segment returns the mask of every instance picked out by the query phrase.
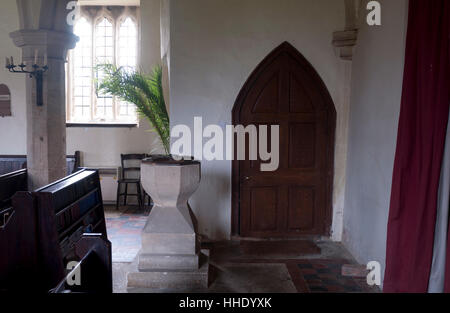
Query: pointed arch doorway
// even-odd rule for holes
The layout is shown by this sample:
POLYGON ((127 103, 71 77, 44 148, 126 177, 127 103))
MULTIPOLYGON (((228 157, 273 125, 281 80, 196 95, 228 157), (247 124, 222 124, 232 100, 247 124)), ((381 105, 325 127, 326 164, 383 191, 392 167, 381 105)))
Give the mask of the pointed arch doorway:
POLYGON ((232 186, 232 231, 234 236, 263 238, 272 237, 295 237, 307 235, 329 235, 331 224, 336 112, 332 99, 325 85, 311 64, 290 44, 286 42, 275 49, 261 62, 248 79, 238 96, 233 109, 233 125, 280 125, 280 161, 278 170, 274 172, 260 172, 259 161, 233 161, 232 186))

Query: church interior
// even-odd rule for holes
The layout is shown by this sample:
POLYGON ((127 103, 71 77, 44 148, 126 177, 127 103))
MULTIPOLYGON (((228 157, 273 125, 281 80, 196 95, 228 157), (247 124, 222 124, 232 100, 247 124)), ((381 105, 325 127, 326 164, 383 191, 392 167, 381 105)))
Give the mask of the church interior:
POLYGON ((450 293, 450 117, 450 1, 442 0, 2 0, 0 7, 0 80, 0 292, 23 292, 24 280, 32 293, 188 293, 197 294, 412 293, 450 293))

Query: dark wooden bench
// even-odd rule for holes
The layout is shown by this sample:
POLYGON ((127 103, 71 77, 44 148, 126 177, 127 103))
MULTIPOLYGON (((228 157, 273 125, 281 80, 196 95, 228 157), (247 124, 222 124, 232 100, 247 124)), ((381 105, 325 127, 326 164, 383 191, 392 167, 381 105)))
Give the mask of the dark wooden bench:
MULTIPOLYGON (((17 171, 22 169, 26 169, 27 165, 27 155, 0 155, 0 175, 1 175, 17 171)), ((67 155, 67 164, 68 170, 67 175, 75 173, 81 165, 81 152, 76 151, 74 155, 67 155)))
MULTIPOLYGON (((34 277, 37 266, 37 251, 35 234, 36 228, 35 222, 36 216, 31 199, 27 197, 22 200, 30 202, 21 202, 21 206, 28 208, 21 211, 14 209, 14 202, 21 198, 13 198, 19 192, 27 192, 27 170, 24 169, 0 176, 0 281, 0 291, 8 288, 15 289, 19 289, 22 282, 28 279, 29 276, 34 277)), ((33 289, 34 279, 27 286, 33 289)))
POLYGON ((12 199, 11 207, 7 209, 6 223, 0 228, 0 248, 2 252, 0 256, 0 290, 22 290, 25 277, 30 290, 45 292, 51 291, 59 292, 64 289, 61 284, 69 274, 68 265, 80 262, 82 282, 87 286, 74 286, 76 292, 112 292, 111 244, 107 238, 106 225, 98 171, 84 169, 61 180, 32 192, 20 191, 15 194, 12 199), (99 279, 100 283, 92 283, 99 279))
POLYGON ((111 271, 112 267, 110 253, 111 255, 111 246, 109 241, 105 240, 102 234, 84 234, 80 240, 76 243, 75 252, 80 259, 77 266, 72 269, 54 289, 49 292, 54 293, 112 293, 112 275, 111 271))
POLYGON ((19 191, 27 191, 27 170, 25 169, 2 175, 0 177, 0 211, 11 206, 11 200, 15 193, 19 191))

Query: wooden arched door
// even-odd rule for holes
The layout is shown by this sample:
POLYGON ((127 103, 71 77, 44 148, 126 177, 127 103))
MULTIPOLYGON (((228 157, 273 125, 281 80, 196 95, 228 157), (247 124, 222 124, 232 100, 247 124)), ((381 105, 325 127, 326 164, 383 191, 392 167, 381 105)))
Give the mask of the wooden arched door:
POLYGON ((312 235, 328 235, 331 223, 332 191, 336 113, 333 102, 325 85, 310 63, 289 43, 285 42, 268 55, 251 75, 240 92, 233 109, 233 125, 280 125, 280 161, 278 170, 273 172, 260 172, 259 161, 233 161, 233 234, 245 237, 278 237, 312 235))

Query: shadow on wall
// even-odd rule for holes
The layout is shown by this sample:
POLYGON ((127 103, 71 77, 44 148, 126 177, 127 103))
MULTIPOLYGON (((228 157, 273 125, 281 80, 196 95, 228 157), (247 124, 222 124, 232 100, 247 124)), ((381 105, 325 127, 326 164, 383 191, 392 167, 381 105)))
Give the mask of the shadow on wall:
MULTIPOLYGON (((206 239, 222 240, 230 238, 231 230, 231 182, 229 173, 222 173, 208 170, 216 167, 218 161, 202 161, 202 170, 201 183, 199 188, 191 198, 189 202, 192 209, 198 220, 198 230, 202 237, 206 239), (218 211, 222 208, 227 208, 226 210, 218 211)), ((231 163, 229 169, 231 172, 231 163)))

